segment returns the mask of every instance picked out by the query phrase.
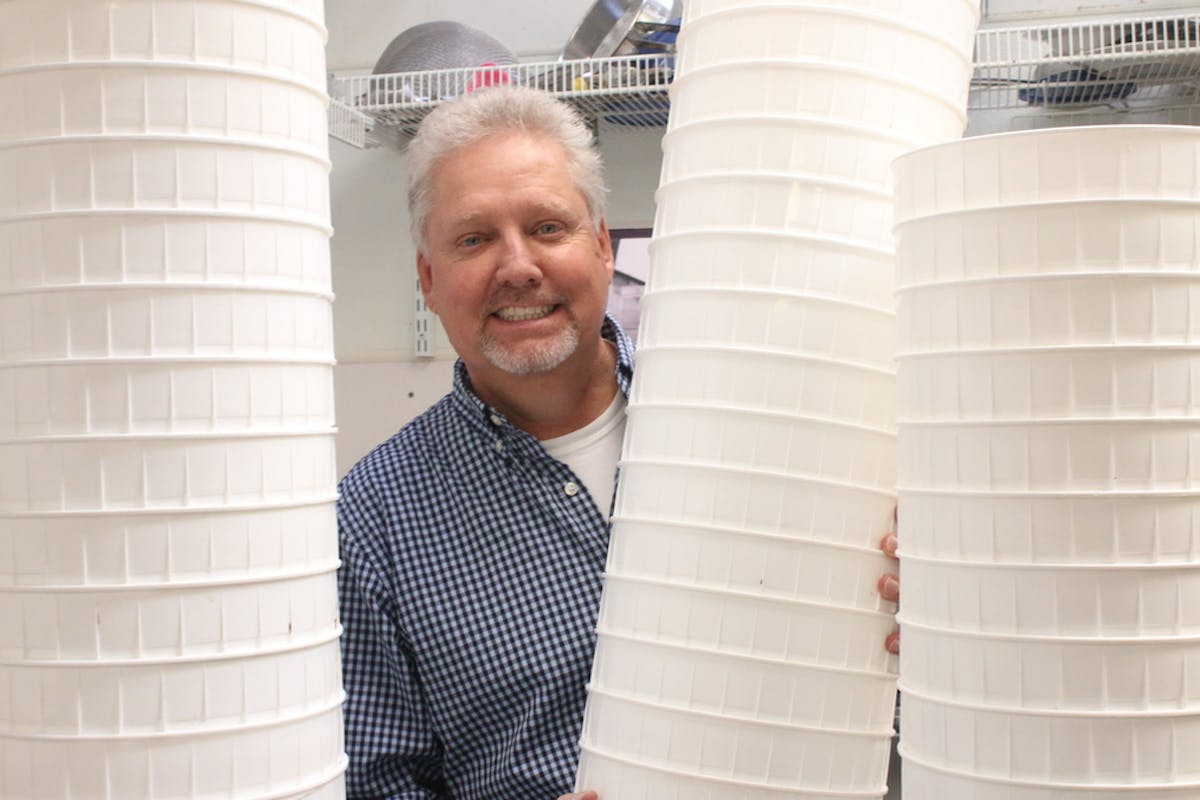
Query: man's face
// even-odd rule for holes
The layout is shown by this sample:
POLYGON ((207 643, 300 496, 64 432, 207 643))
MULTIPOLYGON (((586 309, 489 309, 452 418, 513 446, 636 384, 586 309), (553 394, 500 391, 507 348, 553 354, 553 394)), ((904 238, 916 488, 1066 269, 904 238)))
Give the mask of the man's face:
POLYGON ((425 228, 427 253, 418 256, 418 270, 427 305, 438 315, 452 343, 477 385, 503 373, 521 375, 547 372, 595 350, 579 344, 598 340, 614 264, 607 227, 592 225, 585 198, 570 178, 562 146, 544 137, 516 132, 493 136, 451 152, 432 170, 432 205, 425 228))

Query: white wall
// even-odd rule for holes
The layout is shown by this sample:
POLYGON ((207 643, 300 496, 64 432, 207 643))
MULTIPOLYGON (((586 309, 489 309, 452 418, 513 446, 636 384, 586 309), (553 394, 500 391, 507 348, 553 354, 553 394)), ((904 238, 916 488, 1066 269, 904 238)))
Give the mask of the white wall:
MULTIPOLYGON (((331 139, 333 239, 331 245, 335 294, 334 325, 338 366, 335 373, 338 410, 338 467, 342 471, 449 389, 453 353, 439 330, 435 332, 435 360, 419 359, 413 355, 413 311, 415 300, 415 253, 410 242, 404 195, 408 169, 402 152, 391 148, 356 149, 331 139)), ((414 24, 449 18, 486 31, 525 59, 556 56, 590 6, 592 0, 559 0, 553 3, 513 0, 490 3, 478 0, 327 0, 328 64, 333 74, 367 73, 393 37, 414 24)), ((608 220, 611 228, 651 227, 661 159, 661 129, 626 129, 614 126, 601 129, 600 139, 610 191, 608 220)))

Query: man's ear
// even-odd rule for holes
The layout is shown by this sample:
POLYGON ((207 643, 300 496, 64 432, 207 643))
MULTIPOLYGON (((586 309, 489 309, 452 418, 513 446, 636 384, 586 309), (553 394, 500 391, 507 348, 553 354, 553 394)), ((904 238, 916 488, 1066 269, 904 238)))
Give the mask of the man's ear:
POLYGON ((432 302, 433 286, 432 266, 423 253, 418 252, 417 257, 417 268, 420 287, 424 298, 425 305, 436 314, 437 310, 432 302))
POLYGON ((612 280, 615 268, 615 260, 610 233, 606 221, 602 219, 598 227, 597 234, 601 254, 606 266, 609 280, 612 280))

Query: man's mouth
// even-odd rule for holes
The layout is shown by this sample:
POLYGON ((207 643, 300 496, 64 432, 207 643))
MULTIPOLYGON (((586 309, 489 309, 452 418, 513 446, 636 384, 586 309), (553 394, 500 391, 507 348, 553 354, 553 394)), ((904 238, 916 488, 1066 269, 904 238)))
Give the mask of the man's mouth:
POLYGON ((540 305, 538 306, 511 306, 502 308, 494 312, 496 316, 505 321, 523 321, 541 318, 551 313, 557 307, 554 305, 540 305))

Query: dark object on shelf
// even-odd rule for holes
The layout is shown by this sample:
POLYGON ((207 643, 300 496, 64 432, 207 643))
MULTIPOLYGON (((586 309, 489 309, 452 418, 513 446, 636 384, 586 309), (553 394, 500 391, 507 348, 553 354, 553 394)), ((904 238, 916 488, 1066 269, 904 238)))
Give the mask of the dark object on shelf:
POLYGON ((1111 79, 1091 68, 1080 67, 1049 75, 1038 79, 1031 85, 1017 90, 1020 101, 1039 106, 1054 106, 1099 104, 1126 98, 1138 88, 1136 83, 1111 79))

